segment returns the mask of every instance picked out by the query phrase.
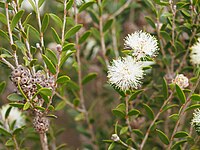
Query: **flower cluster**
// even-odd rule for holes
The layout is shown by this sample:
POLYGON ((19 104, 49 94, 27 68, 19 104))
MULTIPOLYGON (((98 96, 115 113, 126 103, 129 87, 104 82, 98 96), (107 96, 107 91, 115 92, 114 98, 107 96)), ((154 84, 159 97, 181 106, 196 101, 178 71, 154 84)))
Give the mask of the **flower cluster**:
POLYGON ((132 55, 138 60, 147 56, 150 57, 155 57, 157 55, 158 47, 158 43, 157 39, 153 36, 152 36, 148 33, 142 31, 138 31, 136 32, 131 34, 127 34, 129 35, 125 37, 124 42, 125 40, 124 46, 125 44, 125 48, 130 48, 132 51, 132 55))
POLYGON ((198 42, 191 47, 190 60, 193 65, 200 65, 200 38, 198 38, 198 42))
POLYGON ((132 52, 132 56, 130 56, 119 58, 115 60, 114 59, 112 63, 108 68, 108 82, 112 85, 123 91, 131 90, 136 89, 141 86, 141 78, 142 80, 144 76, 144 72, 143 68, 148 64, 152 64, 144 60, 143 58, 148 57, 152 57, 156 56, 158 49, 158 43, 155 37, 152 36, 148 33, 140 31, 138 31, 125 37, 125 44, 124 44, 126 48, 131 48, 132 52))
POLYGON ((181 88, 185 88, 189 85, 189 81, 187 77, 182 74, 178 74, 174 80, 171 81, 176 84, 181 88))
POLYGON ((20 65, 18 68, 14 69, 11 73, 11 81, 17 86, 19 84, 23 91, 27 96, 30 100, 31 99, 33 95, 37 92, 37 84, 41 85, 42 87, 51 88, 55 85, 53 76, 47 77, 46 77, 45 73, 41 70, 37 71, 33 76, 30 71, 27 67, 25 67, 20 65))
POLYGON ((15 107, 12 107, 7 104, 5 106, 4 104, 0 110, 0 122, 1 122, 0 126, 1 126, 8 131, 12 131, 18 128, 20 128, 25 125, 25 117, 19 109, 15 107), (6 116, 8 112, 10 113, 7 115, 9 116, 6 116), (9 111, 9 109, 11 109, 10 112, 9 111))
POLYGON ((196 109, 193 114, 193 118, 191 122, 191 125, 195 128, 196 132, 200 135, 200 109, 196 109))

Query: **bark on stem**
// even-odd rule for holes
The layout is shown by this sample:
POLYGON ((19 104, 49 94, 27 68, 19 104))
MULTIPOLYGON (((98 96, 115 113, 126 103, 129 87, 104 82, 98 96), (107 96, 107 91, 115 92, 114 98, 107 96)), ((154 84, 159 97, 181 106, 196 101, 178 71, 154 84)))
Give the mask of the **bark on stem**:
POLYGON ((49 150, 48 145, 48 143, 46 133, 42 133, 41 135, 40 133, 40 139, 42 147, 42 150, 49 150))

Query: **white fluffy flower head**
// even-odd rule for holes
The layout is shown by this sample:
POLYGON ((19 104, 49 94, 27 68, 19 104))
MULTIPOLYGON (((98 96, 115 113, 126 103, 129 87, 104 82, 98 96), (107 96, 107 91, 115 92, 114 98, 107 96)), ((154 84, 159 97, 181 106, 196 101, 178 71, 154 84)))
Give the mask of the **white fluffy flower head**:
POLYGON ((141 84, 141 79, 143 78, 144 72, 142 69, 142 67, 141 63, 135 61, 132 57, 128 56, 129 57, 120 58, 116 60, 113 60, 113 62, 111 66, 108 66, 108 79, 109 83, 124 91, 128 90, 137 89, 141 84))
POLYGON ((189 84, 189 81, 187 77, 182 74, 178 74, 174 80, 172 82, 176 84, 180 87, 182 88, 186 88, 189 84))
POLYGON ((111 139, 112 140, 116 142, 121 140, 120 139, 118 135, 116 134, 112 134, 111 139))
POLYGON ((193 65, 200 65, 200 38, 198 38, 198 42, 191 47, 190 60, 193 65))
POLYGON ((196 109, 195 111, 194 109, 193 118, 191 122, 191 125, 195 127, 195 129, 199 135, 200 133, 200 109, 196 109))
POLYGON ((138 60, 147 56, 151 57, 155 57, 157 55, 158 47, 158 42, 156 38, 148 33, 141 31, 137 31, 137 32, 130 34, 127 35, 124 40, 125 42, 124 44, 125 48, 131 48, 132 51, 133 49, 132 55, 138 60))
POLYGON ((18 108, 14 107, 12 107, 9 114, 7 118, 5 118, 5 115, 10 106, 11 105, 7 104, 5 106, 4 104, 0 110, 0 120, 2 124, 2 125, 6 130, 11 131, 10 127, 12 123, 14 123, 15 121, 14 128, 12 129, 16 129, 21 127, 25 125, 25 118, 22 113, 18 108))

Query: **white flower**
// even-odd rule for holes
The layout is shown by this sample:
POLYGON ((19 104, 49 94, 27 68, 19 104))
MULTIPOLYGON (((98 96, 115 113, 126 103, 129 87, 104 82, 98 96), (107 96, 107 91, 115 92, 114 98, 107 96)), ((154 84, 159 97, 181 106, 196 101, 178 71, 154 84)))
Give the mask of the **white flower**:
POLYGON ((193 114, 193 118, 191 122, 191 125, 194 126, 198 134, 199 132, 200 134, 200 109, 195 109, 193 114))
POLYGON ((116 134, 112 134, 111 139, 112 140, 116 142, 120 140, 119 136, 116 134))
POLYGON ((75 0, 77 6, 79 6, 83 4, 84 3, 83 0, 75 0))
POLYGON ((191 47, 190 60, 192 64, 196 65, 200 65, 200 38, 198 38, 198 42, 191 47))
POLYGON ((25 125, 25 118, 22 113, 18 108, 14 107, 12 107, 9 114, 7 118, 5 118, 5 115, 7 111, 11 106, 8 104, 5 105, 4 104, 0 110, 0 121, 2 124, 2 125, 6 130, 11 131, 11 128, 10 128, 13 123, 14 123, 14 125, 13 130, 21 127, 25 125))
POLYGON ((144 72, 142 69, 142 67, 141 63, 135 61, 132 57, 128 56, 129 57, 120 58, 116 60, 113 60, 113 62, 111 66, 108 66, 108 79, 109 83, 124 91, 133 89, 137 89, 141 84, 141 81, 139 81, 143 78, 144 72))
POLYGON ((186 88, 189 84, 189 81, 187 77, 182 74, 178 74, 174 80, 172 82, 176 84, 180 87, 182 88, 186 88))
POLYGON ((158 43, 157 39, 153 36, 152 36, 148 33, 142 31, 138 31, 136 32, 131 34, 127 34, 129 35, 125 37, 124 42, 125 40, 124 46, 125 44, 125 48, 131 48, 133 50, 132 55, 138 60, 147 56, 153 57, 157 55, 158 47, 158 43))

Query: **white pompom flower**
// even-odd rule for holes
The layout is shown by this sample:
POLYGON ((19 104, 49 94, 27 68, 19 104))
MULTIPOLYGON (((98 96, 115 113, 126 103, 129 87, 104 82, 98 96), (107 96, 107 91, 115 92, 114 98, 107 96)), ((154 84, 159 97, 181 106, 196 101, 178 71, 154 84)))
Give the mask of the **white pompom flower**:
POLYGON ((19 128, 20 128, 25 125, 25 117, 19 109, 15 107, 11 107, 10 105, 8 104, 5 105, 4 104, 0 110, 0 120, 2 127, 6 129, 7 131, 11 131, 16 129, 19 128), (6 117, 5 115, 7 111, 10 107, 12 108, 11 109, 7 118, 6 117), (13 129, 10 128, 13 123, 14 123, 13 129))
POLYGON ((193 120, 192 118, 191 124, 195 129, 198 134, 200 134, 200 109, 195 109, 193 115, 193 120))
POLYGON ((143 65, 140 63, 136 61, 130 56, 126 57, 116 59, 118 60, 113 60, 112 65, 108 66, 108 82, 113 85, 117 88, 123 91, 125 91, 129 90, 136 89, 141 86, 141 79, 143 79, 144 73, 143 68, 142 70, 143 65))
POLYGON ((157 39, 153 36, 146 32, 140 31, 136 31, 135 33, 129 34, 126 36, 124 40, 125 42, 124 44, 125 48, 131 49, 132 51, 132 55, 138 60, 147 56, 150 57, 155 57, 157 54, 159 49, 158 47, 158 43, 157 39))
POLYGON ((198 38, 198 40, 196 44, 195 44, 191 47, 190 60, 193 65, 200 65, 200 38, 198 38))

